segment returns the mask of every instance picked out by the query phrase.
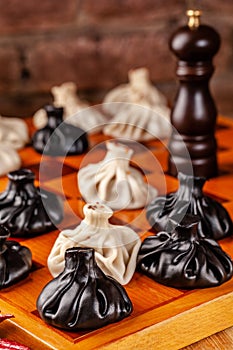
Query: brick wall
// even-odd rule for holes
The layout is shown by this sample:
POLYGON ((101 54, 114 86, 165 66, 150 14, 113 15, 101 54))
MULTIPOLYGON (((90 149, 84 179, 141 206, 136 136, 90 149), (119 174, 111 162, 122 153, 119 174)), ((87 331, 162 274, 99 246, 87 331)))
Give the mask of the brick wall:
MULTIPOLYGON (((76 82, 82 96, 94 102, 100 102, 106 91, 118 84, 127 81, 127 72, 130 68, 144 66, 150 69, 152 79, 172 102, 177 86, 175 80, 175 60, 168 48, 168 40, 172 32, 180 25, 186 23, 185 13, 186 5, 185 0, 65 0, 45 0, 41 1, 29 0, 0 0, 0 114, 22 116, 32 114, 38 107, 50 101, 49 89, 54 85, 70 80, 76 82)), ((233 6, 232 0, 203 0, 203 13, 202 22, 214 26, 219 32, 222 38, 222 44, 221 49, 215 60, 216 71, 211 82, 212 90, 220 112, 227 114, 233 114, 232 92, 233 64, 233 24, 232 20, 233 6)))

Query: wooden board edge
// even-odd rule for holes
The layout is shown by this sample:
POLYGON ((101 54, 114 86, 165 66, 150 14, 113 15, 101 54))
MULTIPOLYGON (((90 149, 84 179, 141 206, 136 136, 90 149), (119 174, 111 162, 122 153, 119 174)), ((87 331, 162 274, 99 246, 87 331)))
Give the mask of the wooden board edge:
POLYGON ((1 324, 0 331, 0 338, 7 338, 11 340, 19 342, 27 346, 33 350, 47 350, 68 349, 70 348, 71 342, 62 336, 58 334, 54 337, 53 333, 39 318, 31 316, 29 320, 26 312, 17 308, 5 301, 1 300, 1 314, 11 314, 16 317, 8 320, 1 324))
POLYGON ((137 348, 143 349, 154 348, 157 350, 177 350, 194 343, 225 329, 233 325, 232 309, 233 303, 233 292, 215 299, 215 300, 207 302, 168 319, 127 336, 116 341, 108 343, 100 348, 106 350, 118 350, 120 349, 135 350, 135 344, 137 344, 137 348))
POLYGON ((91 337, 87 336, 82 337, 76 342, 65 338, 57 332, 55 337, 54 333, 43 321, 32 315, 29 320, 25 312, 6 302, 1 307, 3 313, 10 313, 14 314, 16 318, 5 322, 11 325, 11 330, 10 335, 12 340, 23 342, 29 346, 33 344, 32 349, 40 350, 73 348, 78 349, 115 349, 124 348, 135 349, 135 341, 143 349, 156 344, 156 349, 174 350, 188 345, 233 325, 233 320, 232 313, 233 303, 232 280, 219 287, 195 291, 195 295, 191 292, 173 302, 172 305, 166 304, 156 309, 130 319, 124 321, 124 325, 120 322, 112 326, 111 331, 104 328, 97 330, 91 337), (176 347, 178 343, 180 347, 176 347))
MULTIPOLYGON (((137 333, 140 334, 146 329, 150 330, 152 326, 158 329, 161 327, 172 319, 172 323, 168 326, 176 328, 175 320, 177 316, 182 322, 183 315, 192 311, 197 307, 208 305, 207 309, 203 309, 212 317, 212 303, 216 304, 226 296, 230 295, 229 302, 231 311, 233 308, 233 280, 231 280, 218 287, 197 290, 188 292, 183 296, 177 298, 170 303, 163 304, 159 307, 150 310, 133 318, 125 319, 123 324, 120 322, 113 325, 109 331, 106 329, 100 329, 98 333, 87 339, 84 338, 79 340, 78 344, 87 350, 108 346, 107 344, 117 343, 121 339, 125 339, 129 336, 129 339, 137 333)), ((221 329, 221 330, 233 325, 233 319, 232 314, 229 314, 229 309, 227 314, 223 315, 227 319, 221 329)), ((211 330, 213 330, 212 334, 218 331, 215 327, 214 320, 209 322, 211 330)), ((170 332, 168 332, 166 336, 169 336, 170 332)), ((201 336, 200 340, 205 336, 201 336)), ((195 339, 190 342, 196 341, 195 339)), ((179 340, 179 337, 175 339, 179 340)))

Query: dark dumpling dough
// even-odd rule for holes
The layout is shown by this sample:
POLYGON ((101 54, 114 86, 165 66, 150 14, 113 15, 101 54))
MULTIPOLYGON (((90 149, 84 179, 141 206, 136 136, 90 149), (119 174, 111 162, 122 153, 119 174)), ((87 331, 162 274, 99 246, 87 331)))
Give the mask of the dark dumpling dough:
POLYGON ((105 275, 96 264, 94 256, 94 250, 90 248, 71 248, 66 250, 65 257, 65 268, 63 272, 45 286, 37 300, 37 309, 42 319, 46 322, 56 327, 72 331, 83 329, 92 329, 99 328, 108 324, 122 320, 132 312, 132 304, 124 288, 114 279, 105 275))
POLYGON ((25 169, 20 169, 22 170, 15 171, 8 174, 9 181, 6 190, 0 194, 0 224, 4 224, 8 228, 11 233, 11 236, 32 236, 41 234, 55 229, 57 224, 63 219, 63 206, 60 199, 54 194, 44 190, 35 187, 34 182, 35 175, 31 170, 25 169))
POLYGON ((33 147, 37 152, 52 156, 60 156, 81 154, 85 152, 88 148, 88 140, 86 132, 80 128, 74 126, 63 121, 63 108, 58 108, 51 105, 45 106, 48 117, 48 121, 46 126, 41 129, 37 130, 34 134, 32 138, 32 143, 33 147))
POLYGON ((186 214, 197 215, 200 217, 200 221, 198 225, 198 233, 200 237, 212 238, 216 240, 223 238, 232 234, 233 232, 233 226, 232 221, 227 211, 220 203, 206 195, 204 195, 202 189, 206 180, 204 179, 206 178, 194 177, 179 172, 178 176, 180 183, 180 187, 176 192, 168 194, 164 196, 157 197, 147 208, 147 218, 149 222, 156 231, 167 230, 168 221, 171 217, 179 223, 186 214))
MULTIPOLYGON (((158 282, 168 286, 187 289, 203 288, 217 286, 225 282, 231 278, 233 271, 232 260, 221 248, 216 241, 212 239, 202 238, 197 235, 198 219, 196 216, 187 215, 177 227, 173 229, 171 233, 167 232, 161 232, 154 236, 150 236, 144 240, 139 251, 137 265, 139 270, 158 282)), ((173 226, 177 225, 173 222, 173 226)))
POLYGON ((10 233, 6 227, 0 224, 0 289, 6 288, 11 286, 27 277, 30 271, 32 263, 32 256, 31 252, 28 248, 23 246, 19 243, 12 240, 6 240, 10 235, 10 233))

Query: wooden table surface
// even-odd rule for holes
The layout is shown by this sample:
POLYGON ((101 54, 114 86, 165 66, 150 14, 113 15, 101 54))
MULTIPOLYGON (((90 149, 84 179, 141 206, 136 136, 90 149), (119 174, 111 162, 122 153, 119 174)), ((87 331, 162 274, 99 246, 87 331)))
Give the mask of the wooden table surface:
POLYGON ((223 331, 217 333, 213 335, 195 343, 183 348, 183 350, 232 350, 233 348, 233 327, 231 327, 223 331))
MULTIPOLYGON (((233 279, 218 287, 188 291, 180 290, 160 285, 142 274, 136 272, 131 282, 125 287, 134 305, 134 310, 131 316, 124 320, 95 331, 71 333, 61 331, 47 325, 39 318, 36 308, 36 300, 41 290, 51 277, 46 265, 47 257, 62 226, 55 231, 38 237, 21 239, 21 243, 31 249, 35 268, 26 280, 0 293, 0 309, 2 313, 14 313, 15 318, 2 323, 0 327, 0 337, 6 337, 27 344, 32 350, 95 349, 135 349, 135 343, 139 349, 174 350, 183 348, 188 349, 219 349, 227 350, 233 349, 233 327, 233 309, 233 279)), ((64 160, 58 159, 41 158, 29 145, 20 152, 24 166, 34 171, 36 175, 36 182, 42 187, 58 194, 64 202, 65 215, 63 227, 75 227, 83 217, 82 209, 85 204, 77 187, 77 172, 86 155, 68 157, 64 160), (63 164, 63 175, 60 180, 56 175, 56 169, 63 164), (45 170, 39 179, 39 172, 41 161, 45 170)), ((218 159, 220 170, 220 176, 209 181, 204 188, 205 193, 221 201, 233 219, 233 120, 219 117, 216 135, 218 143, 218 159)), ((166 174, 167 160, 167 151, 161 143, 154 141, 146 144, 147 147, 141 148, 136 144, 134 149, 133 164, 141 168, 147 181, 158 189, 160 193, 167 192, 175 191, 178 186, 178 180, 166 174), (158 162, 157 169, 151 161, 151 154, 158 162)), ((143 239, 152 233, 142 210, 114 212, 113 223, 118 224, 129 224, 139 235, 143 239)), ((96 162, 103 158, 105 154, 104 142, 106 138, 99 134, 90 138, 92 151, 87 154, 87 162, 96 162)), ((224 250, 233 258, 233 247, 232 236, 219 242, 224 250)), ((0 181, 0 191, 4 190, 8 181, 4 176, 0 181)))

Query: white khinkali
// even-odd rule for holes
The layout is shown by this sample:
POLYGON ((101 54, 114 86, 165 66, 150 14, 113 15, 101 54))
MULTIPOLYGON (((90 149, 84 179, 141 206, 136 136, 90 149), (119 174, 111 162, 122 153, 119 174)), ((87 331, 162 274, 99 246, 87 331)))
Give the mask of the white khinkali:
POLYGON ((6 145, 15 149, 19 149, 25 146, 29 141, 29 133, 27 125, 23 119, 17 118, 4 117, 0 116, 0 144, 2 141, 6 145))
MULTIPOLYGON (((63 119, 68 123, 81 128, 91 134, 100 131, 102 127, 106 122, 106 119, 102 113, 97 110, 94 106, 92 107, 85 101, 80 100, 77 94, 77 87, 75 83, 71 82, 65 82, 59 86, 55 86, 51 88, 51 92, 53 96, 54 101, 53 102, 54 106, 59 107, 63 107, 64 109, 63 119)), ((36 128, 39 129, 45 126, 47 122, 47 117, 46 113, 44 109, 40 109, 33 115, 33 122, 36 128)))
POLYGON ((140 238, 133 230, 128 227, 124 226, 113 225, 108 222, 113 213, 111 209, 103 204, 95 203, 91 204, 86 204, 83 209, 85 217, 83 221, 73 230, 68 229, 61 232, 58 237, 48 257, 48 267, 52 275, 55 277, 63 271, 64 267, 65 250, 72 247, 87 247, 95 249, 95 256, 97 264, 103 271, 107 275, 111 276, 123 285, 128 283, 131 279, 135 271, 137 255, 141 244, 140 238))
POLYGON ((19 169, 21 165, 21 160, 16 150, 8 146, 10 145, 7 143, 0 142, 0 176, 6 175, 8 173, 19 169))
POLYGON ((103 129, 104 134, 113 136, 114 137, 123 137, 138 141, 146 141, 155 138, 163 139, 169 137, 171 132, 170 115, 170 109, 168 108, 166 99, 150 81, 149 76, 149 71, 145 68, 141 68, 129 71, 129 83, 120 85, 108 93, 104 99, 103 110, 112 116, 111 122, 103 129))
POLYGON ((81 193, 86 202, 101 202, 116 210, 141 208, 150 203, 153 198, 157 196, 157 190, 149 184, 145 183, 141 172, 130 165, 130 160, 134 151, 121 143, 106 141, 107 151, 105 158, 101 161, 97 163, 88 165, 80 169, 78 173, 78 185, 81 193))

